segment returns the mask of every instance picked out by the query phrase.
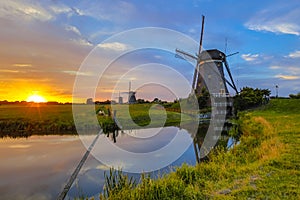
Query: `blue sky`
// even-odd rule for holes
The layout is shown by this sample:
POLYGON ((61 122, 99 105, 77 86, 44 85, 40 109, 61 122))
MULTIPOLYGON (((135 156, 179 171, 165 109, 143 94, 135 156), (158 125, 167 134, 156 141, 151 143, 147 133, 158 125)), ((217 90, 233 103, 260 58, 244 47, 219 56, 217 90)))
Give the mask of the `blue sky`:
MULTIPOLYGON (((295 0, 287 1, 235 1, 231 0, 221 1, 206 0, 168 1, 101 1, 65 1, 35 1, 31 0, 19 1, 10 1, 2 0, 0 4, 0 39, 1 43, 0 52, 0 99, 21 100, 32 93, 37 92, 51 100, 69 101, 72 95, 72 91, 76 73, 83 60, 96 45, 115 34, 132 28, 151 27, 160 27, 175 30, 187 35, 198 41, 201 27, 201 15, 205 15, 206 19, 205 23, 204 44, 205 49, 216 48, 225 51, 225 40, 227 40, 227 53, 240 52, 228 59, 234 78, 239 88, 246 86, 270 89, 275 96, 275 85, 279 85, 279 95, 284 96, 300 92, 300 2, 295 0), (20 94, 15 93, 16 89, 21 90, 20 94)), ((187 79, 191 79, 192 68, 181 70, 175 65, 184 65, 183 61, 170 59, 169 63, 182 73, 187 79)), ((149 51, 138 57, 154 63, 155 59, 149 59, 149 51)), ((181 45, 180 49, 188 49, 181 45)), ((161 56, 168 54, 161 52, 161 56)), ((103 98, 108 98, 106 93, 103 98)), ((159 53, 155 53, 157 59, 159 53)))

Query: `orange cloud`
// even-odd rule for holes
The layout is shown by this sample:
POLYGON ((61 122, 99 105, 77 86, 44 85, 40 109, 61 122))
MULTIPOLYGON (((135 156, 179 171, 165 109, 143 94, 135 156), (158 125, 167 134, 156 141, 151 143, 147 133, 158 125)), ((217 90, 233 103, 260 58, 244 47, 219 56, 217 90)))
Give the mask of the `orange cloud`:
POLYGON ((299 79, 300 77, 299 76, 287 75, 277 75, 274 77, 286 80, 292 80, 299 79))

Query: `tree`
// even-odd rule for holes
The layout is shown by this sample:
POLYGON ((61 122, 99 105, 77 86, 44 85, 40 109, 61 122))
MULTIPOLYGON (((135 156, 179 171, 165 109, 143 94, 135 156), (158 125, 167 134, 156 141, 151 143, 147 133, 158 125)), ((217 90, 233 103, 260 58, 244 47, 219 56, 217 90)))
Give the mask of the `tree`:
POLYGON ((154 97, 154 101, 153 99, 152 103, 160 103, 162 101, 156 97, 155 99, 154 97))
POLYGON ((295 95, 296 94, 290 94, 289 97, 293 99, 300 99, 300 92, 295 95))
POLYGON ((143 99, 137 99, 137 103, 140 104, 146 103, 147 102, 143 99))
POLYGON ((239 110, 243 110, 261 105, 265 102, 267 102, 266 99, 268 99, 271 92, 269 89, 257 89, 259 88, 254 89, 249 87, 244 87, 239 94, 234 97, 234 107, 236 111, 239 110))

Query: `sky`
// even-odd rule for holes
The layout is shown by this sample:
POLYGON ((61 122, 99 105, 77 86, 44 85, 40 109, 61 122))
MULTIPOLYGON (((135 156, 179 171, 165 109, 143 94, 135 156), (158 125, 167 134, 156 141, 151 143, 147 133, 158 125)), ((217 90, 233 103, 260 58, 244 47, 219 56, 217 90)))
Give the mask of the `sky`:
MULTIPOLYGON (((158 83, 162 80, 167 84, 172 84, 177 82, 173 75, 169 75, 171 67, 191 83, 193 73, 193 65, 185 61, 177 58, 170 52, 151 48, 128 52, 132 48, 136 43, 151 42, 164 44, 166 38, 159 35, 153 36, 149 31, 143 36, 125 38, 122 42, 107 42, 111 37, 132 29, 148 27, 155 27, 173 30, 190 37, 197 42, 199 38, 201 26, 201 16, 205 14, 205 26, 203 42, 204 49, 218 49, 227 53, 240 52, 228 58, 229 65, 238 89, 246 86, 257 88, 268 88, 275 96, 275 86, 278 85, 279 96, 286 96, 300 92, 300 2, 296 0, 285 1, 275 0, 258 1, 208 0, 141 1, 135 0, 130 1, 90 0, 83 1, 67 0, 38 1, 28 0, 1 0, 0 5, 0 100, 18 101, 25 100, 31 95, 38 94, 50 101, 71 102, 76 77, 99 81, 94 89, 95 93, 93 97, 97 100, 103 100, 117 97, 120 93, 125 99, 129 81, 132 81, 132 89, 137 91, 137 98, 143 98, 150 99, 156 96, 163 99, 182 97, 187 94, 173 91, 165 85, 158 83), (92 71, 81 71, 83 64, 94 58, 89 57, 95 48, 109 50, 105 53, 96 54, 99 68, 104 68, 104 63, 108 63, 110 56, 117 52, 127 52, 126 54, 115 60, 100 78, 95 76, 92 71), (155 78, 149 80, 154 86, 142 84, 142 80, 150 76, 155 78), (115 87, 122 80, 122 87, 115 87)), ((178 48, 195 54, 198 50, 182 43, 178 42, 178 48)), ((79 96, 75 101, 83 101, 92 95, 89 93, 79 96)), ((178 91, 186 90, 179 81, 177 87, 178 91)), ((176 46, 177 40, 170 47, 176 46)))

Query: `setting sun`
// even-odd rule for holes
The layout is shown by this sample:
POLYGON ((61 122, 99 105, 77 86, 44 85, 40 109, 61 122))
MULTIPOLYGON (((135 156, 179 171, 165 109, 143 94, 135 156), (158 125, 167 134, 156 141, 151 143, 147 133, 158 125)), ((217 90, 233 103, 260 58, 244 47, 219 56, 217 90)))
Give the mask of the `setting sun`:
POLYGON ((46 102, 46 99, 43 97, 39 95, 35 95, 37 94, 33 95, 32 95, 28 97, 26 101, 28 102, 32 102, 39 103, 46 102))

